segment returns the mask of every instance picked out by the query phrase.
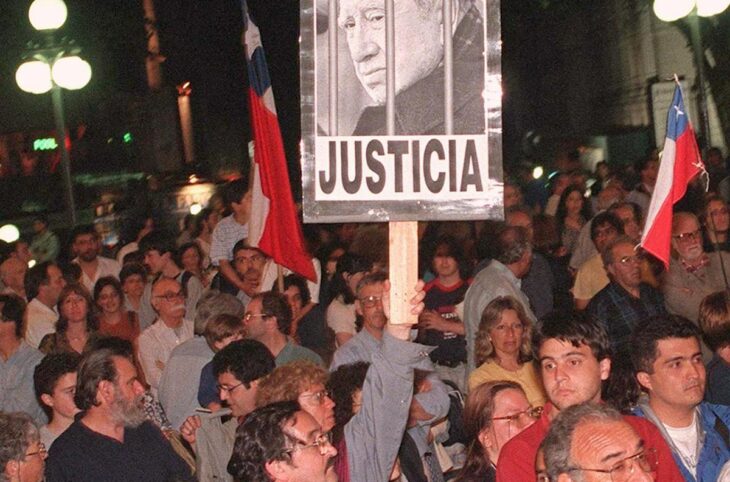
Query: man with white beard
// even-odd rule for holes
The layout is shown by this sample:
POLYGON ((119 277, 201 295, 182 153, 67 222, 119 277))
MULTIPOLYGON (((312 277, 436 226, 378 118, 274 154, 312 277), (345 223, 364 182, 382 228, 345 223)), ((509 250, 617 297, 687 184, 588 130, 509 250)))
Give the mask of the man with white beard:
POLYGON ((153 394, 156 395, 162 373, 173 349, 184 342, 192 338, 194 333, 194 325, 192 321, 183 319, 186 311, 185 302, 185 293, 180 283, 175 279, 163 277, 157 280, 152 287, 151 294, 151 303, 159 318, 141 333, 138 340, 139 350, 138 357, 147 382, 151 387, 153 394))
POLYGON ((138 378, 136 369, 131 360, 108 349, 101 349, 87 354, 80 365, 74 402, 82 412, 75 422, 53 443, 47 463, 46 476, 48 482, 65 481, 83 482, 103 480, 112 482, 177 480, 186 481, 194 480, 187 465, 174 451, 158 428, 146 419, 142 408, 144 389, 138 378))
POLYGON ((707 295, 726 289, 726 285, 723 270, 730 275, 730 255, 724 252, 704 253, 702 235, 698 219, 694 214, 687 212, 678 212, 673 215, 671 241, 676 257, 671 259, 670 266, 661 286, 667 309, 671 314, 677 314, 697 323, 700 303, 707 295))

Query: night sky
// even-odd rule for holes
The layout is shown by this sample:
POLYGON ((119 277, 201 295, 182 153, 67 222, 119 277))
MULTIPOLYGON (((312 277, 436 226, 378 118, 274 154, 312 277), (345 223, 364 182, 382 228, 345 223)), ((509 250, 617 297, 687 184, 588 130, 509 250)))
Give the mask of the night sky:
MULTIPOLYGON (((243 53, 240 41, 242 26, 240 4, 235 0, 157 0, 156 5, 162 52, 166 59, 163 65, 163 76, 169 91, 174 93, 174 85, 190 80, 193 90, 192 103, 198 157, 204 159, 220 154, 216 143, 232 145, 239 149, 234 156, 242 156, 248 131, 243 53)), ((68 125, 84 121, 100 138, 124 131, 132 122, 127 107, 132 100, 147 93, 144 63, 146 44, 144 33, 142 0, 66 0, 70 18, 57 35, 73 37, 83 48, 83 56, 92 64, 93 73, 92 82, 81 91, 65 93, 68 125)), ((299 107, 298 37, 299 33, 299 3, 291 0, 251 0, 249 6, 260 27, 269 65, 278 112, 292 177, 298 177, 299 107)), ((14 81, 15 68, 20 64, 24 45, 36 35, 26 18, 30 0, 3 0, 4 10, 0 20, 0 89, 0 133, 52 128, 53 122, 49 95, 36 96, 21 92, 14 81)), ((526 29, 522 20, 514 21, 503 14, 505 101, 505 147, 520 143, 518 137, 510 138, 510 124, 519 125, 524 122, 525 112, 509 112, 512 105, 524 107, 525 103, 515 102, 521 89, 518 80, 531 75, 521 75, 521 70, 529 73, 530 56, 540 55, 520 46, 536 44, 525 42, 525 37, 539 38, 539 29, 526 29), (508 41, 518 33, 519 42, 508 41)))

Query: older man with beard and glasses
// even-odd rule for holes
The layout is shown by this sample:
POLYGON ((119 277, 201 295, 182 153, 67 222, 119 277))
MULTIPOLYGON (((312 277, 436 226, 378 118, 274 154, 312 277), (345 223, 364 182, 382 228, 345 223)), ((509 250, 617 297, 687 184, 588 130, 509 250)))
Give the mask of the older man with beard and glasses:
POLYGON ((179 458, 158 428, 146 420, 142 407, 144 388, 138 379, 135 367, 131 360, 108 349, 102 349, 90 353, 82 360, 79 370, 75 401, 82 413, 76 420, 54 443, 49 455, 46 474, 48 482, 63 481, 103 481, 115 482, 146 481, 153 482, 173 480, 194 481, 187 465, 179 458))
POLYGON ((673 215, 672 230, 672 247, 676 255, 670 262, 669 270, 663 280, 661 287, 669 313, 680 315, 696 323, 698 319, 700 302, 708 295, 726 288, 723 270, 730 276, 730 255, 725 252, 704 253, 702 235, 699 221, 694 214, 686 212, 678 212, 673 215))
POLYGON ((151 387, 154 395, 156 395, 162 373, 174 348, 188 340, 192 339, 194 331, 193 322, 184 318, 185 312, 185 296, 182 286, 178 281, 168 278, 161 278, 152 286, 152 306, 158 314, 158 318, 153 325, 145 329, 140 335, 138 341, 138 357, 147 382, 151 387))
POLYGON ((702 360, 699 329, 690 321, 678 316, 663 316, 649 319, 634 331, 631 342, 632 349, 631 356, 639 383, 648 394, 648 400, 641 399, 635 413, 653 422, 659 429, 670 448, 675 461, 686 481, 707 482, 723 481, 718 476, 724 464, 730 460, 730 447, 728 443, 728 427, 730 423, 730 407, 703 402, 706 383, 706 371, 702 360))

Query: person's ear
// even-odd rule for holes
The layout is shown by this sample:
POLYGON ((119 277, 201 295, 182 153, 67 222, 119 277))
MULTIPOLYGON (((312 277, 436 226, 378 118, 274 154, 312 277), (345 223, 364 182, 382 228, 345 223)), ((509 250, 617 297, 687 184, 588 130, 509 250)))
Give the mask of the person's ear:
POLYGON ((20 470, 20 463, 16 460, 9 460, 6 465, 3 472, 6 480, 20 480, 19 468, 20 470))
POLYGON ((357 315, 361 316, 365 316, 363 314, 362 306, 360 300, 356 298, 355 301, 355 307, 357 315))
POLYGON ((639 371, 636 376, 637 380, 642 387, 647 390, 651 390, 652 386, 651 379, 648 373, 643 371, 639 371))
POLYGON ((601 380, 605 380, 609 377, 611 369, 611 359, 607 357, 600 361, 599 362, 599 368, 601 376, 601 380))
POLYGON ((288 464, 284 461, 271 460, 266 462, 264 467, 266 472, 273 479, 271 480, 283 481, 287 480, 286 476, 287 472, 288 464))
POLYGON ((108 380, 101 380, 98 386, 96 398, 98 403, 105 402, 103 401, 109 402, 113 400, 115 395, 115 390, 114 383, 108 380))
POLYGON ((494 438, 492 431, 488 428, 484 428, 479 432, 478 436, 479 443, 486 449, 492 448, 496 445, 496 441, 494 438))
POLYGON ((613 277, 615 277, 615 269, 613 265, 613 263, 608 263, 610 264, 604 265, 604 267, 607 273, 613 277))
POLYGON ((53 398, 48 394, 43 393, 45 394, 41 394, 40 398, 43 403, 48 406, 52 408, 53 408, 53 398))

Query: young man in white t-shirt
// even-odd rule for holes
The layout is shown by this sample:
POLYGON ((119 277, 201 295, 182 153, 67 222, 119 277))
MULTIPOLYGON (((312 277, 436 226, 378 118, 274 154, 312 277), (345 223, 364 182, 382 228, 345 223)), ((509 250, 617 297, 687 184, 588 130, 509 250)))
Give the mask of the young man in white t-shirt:
POLYGON ((699 340, 700 332, 696 325, 683 317, 672 315, 663 315, 648 319, 637 327, 632 336, 632 358, 638 382, 649 395, 648 401, 640 401, 635 413, 651 420, 659 429, 670 448, 675 461, 687 481, 705 482, 716 481, 723 466, 730 458, 730 407, 703 402, 706 380, 706 373, 699 340))

